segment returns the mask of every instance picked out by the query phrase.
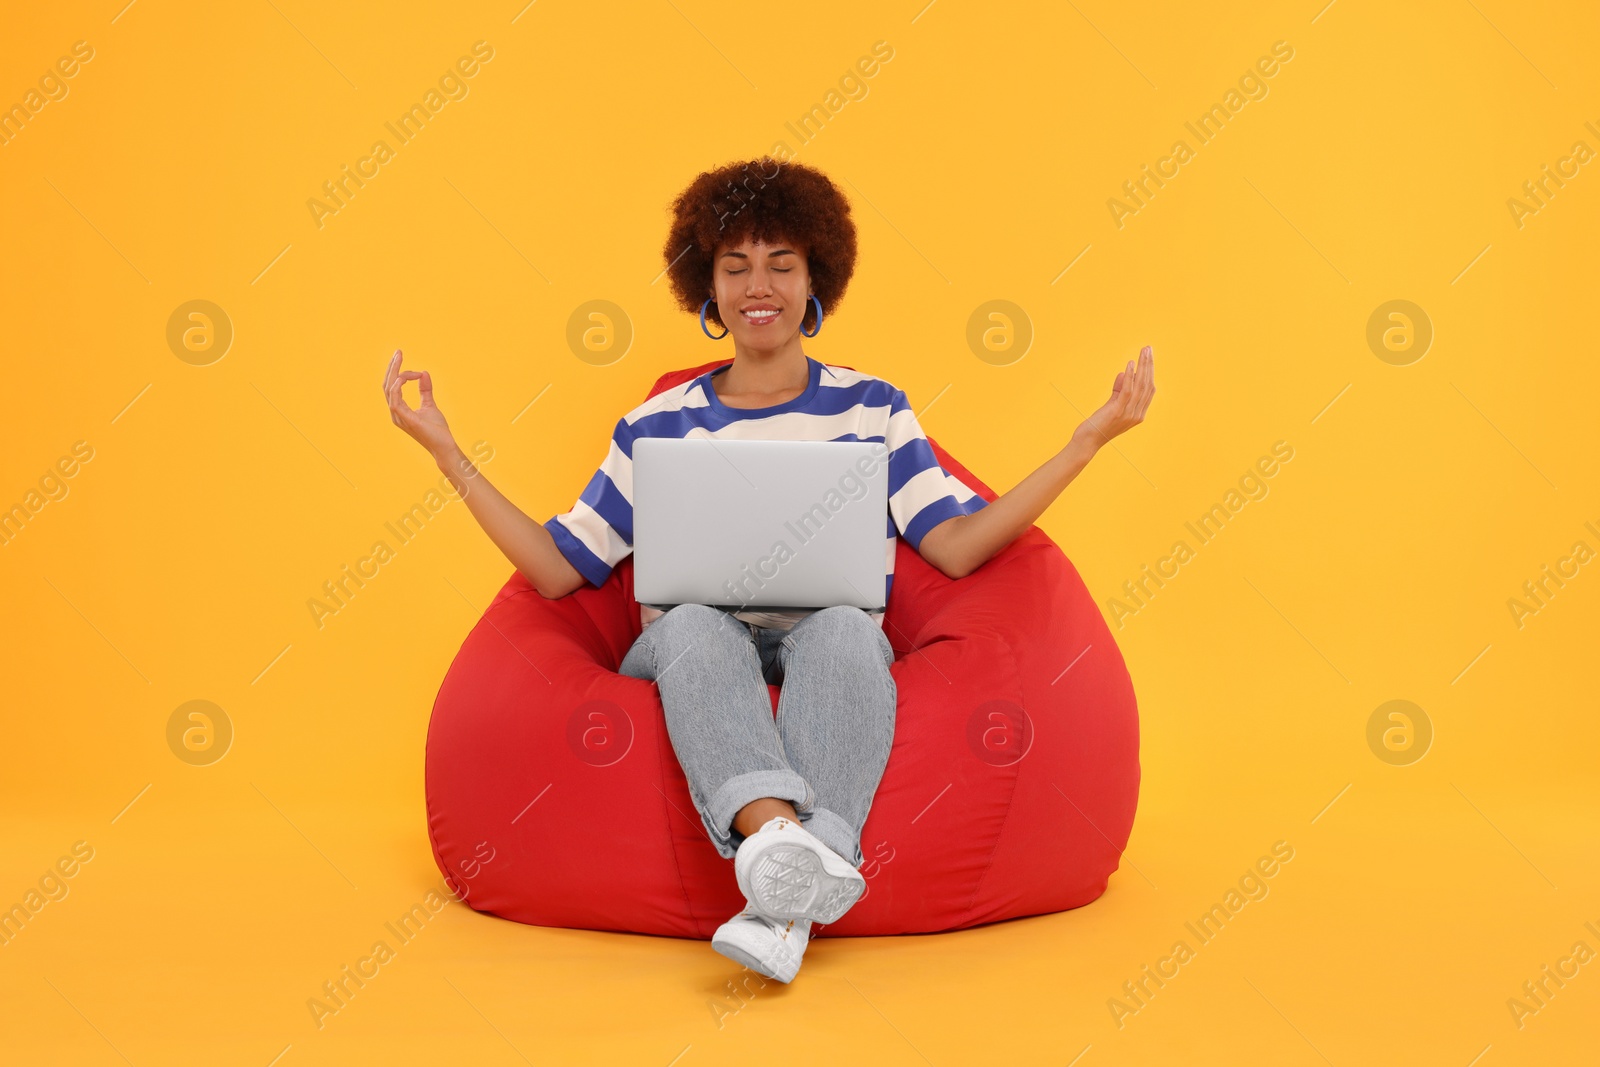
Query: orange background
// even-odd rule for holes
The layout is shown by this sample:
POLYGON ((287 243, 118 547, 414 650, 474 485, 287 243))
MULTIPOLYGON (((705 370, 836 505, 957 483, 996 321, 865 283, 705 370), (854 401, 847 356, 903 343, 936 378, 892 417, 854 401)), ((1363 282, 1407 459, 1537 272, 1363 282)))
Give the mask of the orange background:
POLYGON ((872 1063, 1570 1063, 1593 1057, 1600 968, 1589 963, 1519 1028, 1506 1002, 1600 927, 1595 648, 1599 578, 1590 559, 1520 627, 1508 603, 1579 543, 1600 550, 1592 315, 1600 178, 1588 160, 1532 215, 1507 206, 1582 141, 1600 151, 1599 16, 1591 5, 1276 3, 1227 14, 1180 5, 824 5, 763 9, 732 3, 323 5, 287 0, 219 7, 115 0, 0 15, 0 104, 21 103, 78 40, 94 50, 0 149, 6 418, 0 420, 0 508, 22 503, 77 441, 94 451, 0 549, 7 641, 0 907, 19 901, 81 840, 94 854, 0 951, 9 1054, 26 1063, 521 1062, 739 1063, 770 1052, 872 1063), (391 351, 430 371, 457 437, 494 449, 484 472, 537 519, 568 508, 603 455, 608 430, 662 372, 720 355, 659 281, 668 203, 700 169, 773 151, 778 143, 835 179, 854 204, 863 253, 856 278, 807 354, 875 373, 907 390, 929 433, 998 490, 1008 488, 1060 447, 1144 343, 1156 350, 1158 394, 1147 422, 1102 453, 1041 519, 1105 607, 1282 440, 1294 457, 1116 633, 1142 702, 1144 791, 1125 865, 1093 906, 944 936, 819 942, 796 983, 729 1000, 736 968, 703 943, 522 927, 451 906, 320 1030, 305 1003, 440 881, 425 843, 421 769, 428 710, 450 657, 511 568, 454 501, 320 628, 306 604, 438 483, 428 457, 390 424, 378 386, 391 351), (1120 1029, 1108 1005, 1279 840, 1295 849, 1270 886, 1120 1029), (338 212, 317 222, 307 205, 480 40, 494 53, 338 212), (224 759, 193 767, 169 748, 168 720, 192 699, 221 707, 234 735, 224 759), (1368 747, 1368 719, 1397 698, 1422 708, 1434 736, 1422 759, 1397 767, 1368 747), (1186 130, 1282 41, 1294 52, 1207 144, 1186 130), (1414 303, 1433 330, 1427 352, 1370 348, 1368 319, 1392 299, 1414 303), (192 299, 221 308, 232 345, 178 357, 167 324, 192 299), (573 349, 571 316, 594 299, 620 307, 626 352, 573 349), (1183 139, 1193 154, 1120 228, 1107 203, 1183 139), (994 299, 1012 303, 1013 348, 972 348, 974 314, 994 299), (846 78, 880 40, 893 53, 870 77, 846 78), (816 105, 827 119, 804 144, 789 127, 816 105))

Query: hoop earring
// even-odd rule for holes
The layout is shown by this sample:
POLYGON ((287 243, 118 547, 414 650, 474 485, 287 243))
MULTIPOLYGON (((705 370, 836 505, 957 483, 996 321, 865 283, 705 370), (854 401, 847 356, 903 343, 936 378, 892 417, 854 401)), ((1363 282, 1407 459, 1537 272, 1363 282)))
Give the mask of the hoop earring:
POLYGON ((809 332, 805 331, 802 325, 800 332, 807 337, 813 337, 820 331, 823 320, 823 310, 819 300, 813 294, 810 298, 811 302, 816 306, 817 314, 817 319, 816 324, 813 330, 809 332))
POLYGON ((726 337, 729 330, 725 324, 724 329, 722 334, 711 334, 707 327, 706 312, 707 307, 714 302, 711 298, 707 298, 700 308, 700 325, 703 332, 714 341, 726 337))

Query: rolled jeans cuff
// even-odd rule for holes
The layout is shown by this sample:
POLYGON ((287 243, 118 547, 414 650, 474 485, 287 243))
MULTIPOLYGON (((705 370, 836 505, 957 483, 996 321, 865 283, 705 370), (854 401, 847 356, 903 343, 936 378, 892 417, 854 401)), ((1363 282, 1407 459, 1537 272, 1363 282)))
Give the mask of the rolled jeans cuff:
POLYGON ((827 809, 818 808, 807 812, 797 812, 800 816, 803 827, 854 867, 859 868, 863 861, 856 832, 847 821, 837 814, 827 809))
POLYGON ((736 775, 723 784, 711 798, 707 807, 701 814, 718 852, 726 858, 733 858, 745 836, 732 828, 733 819, 743 807, 755 800, 767 797, 791 801, 798 814, 815 800, 805 780, 794 771, 769 769, 736 775))

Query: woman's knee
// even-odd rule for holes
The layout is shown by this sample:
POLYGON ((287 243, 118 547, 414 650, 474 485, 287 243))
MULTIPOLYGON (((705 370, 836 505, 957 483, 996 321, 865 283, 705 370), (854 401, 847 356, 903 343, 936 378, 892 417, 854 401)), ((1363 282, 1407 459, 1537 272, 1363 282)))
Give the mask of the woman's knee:
MULTIPOLYGON (((797 632, 802 625, 806 628, 798 634, 803 638, 816 637, 830 642, 841 648, 875 648, 886 666, 892 666, 894 655, 888 638, 879 622, 861 608, 845 605, 837 605, 818 610, 796 624, 797 632)), ((792 634, 786 641, 793 649, 796 635, 792 634)))
MULTIPOLYGON (((672 607, 645 627, 625 657, 619 672, 638 677, 650 672, 652 678, 655 665, 665 651, 698 640, 715 622, 716 609, 701 604, 684 604, 672 607)), ((669 652, 668 659, 677 652, 669 652)))
POLYGON ((651 624, 651 628, 662 627, 662 634, 688 631, 697 634, 737 621, 720 609, 697 603, 688 603, 673 606, 651 624))

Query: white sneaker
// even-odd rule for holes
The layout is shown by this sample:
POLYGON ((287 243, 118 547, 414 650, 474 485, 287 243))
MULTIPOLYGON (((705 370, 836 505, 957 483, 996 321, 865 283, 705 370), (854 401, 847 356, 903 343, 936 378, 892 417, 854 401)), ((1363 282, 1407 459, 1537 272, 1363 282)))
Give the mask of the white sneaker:
POLYGON ((805 919, 775 920, 748 907, 718 928, 712 939, 712 946, 717 952, 766 977, 789 983, 798 973, 809 939, 811 922, 805 919))
POLYGON ((799 824, 780 815, 769 821, 742 842, 734 858, 737 884, 754 910, 777 920, 805 919, 821 923, 834 923, 866 892, 865 878, 847 861, 799 824))

